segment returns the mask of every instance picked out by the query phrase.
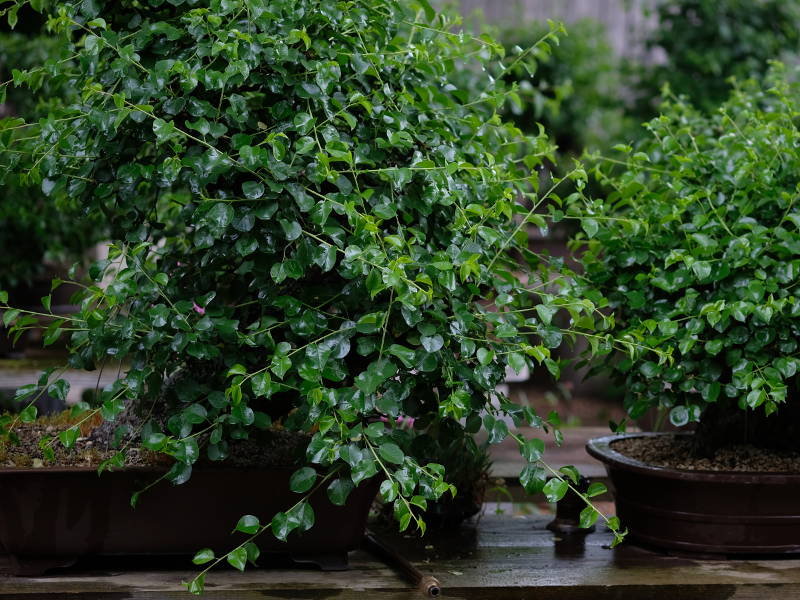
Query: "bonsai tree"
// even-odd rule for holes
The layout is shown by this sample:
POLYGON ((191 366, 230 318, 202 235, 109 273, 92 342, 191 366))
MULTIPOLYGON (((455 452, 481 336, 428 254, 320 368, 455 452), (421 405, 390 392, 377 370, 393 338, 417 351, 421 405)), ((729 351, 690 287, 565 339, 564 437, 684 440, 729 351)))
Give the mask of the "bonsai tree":
MULTIPOLYGON (((92 266, 79 312, 50 329, 51 337, 70 331, 71 367, 85 369, 121 369, 118 380, 77 410, 133 425, 117 437, 174 459, 167 476, 175 484, 187 481, 197 460, 224 461, 237 442, 273 425, 306 436, 306 461, 291 480, 299 502, 267 523, 247 520, 248 541, 220 558, 201 552, 197 563, 227 560, 242 569, 245 544, 269 529, 280 538, 314 523, 307 495, 323 487, 333 503, 343 503, 352 488, 371 478, 382 477, 381 494, 404 530, 411 522, 425 532, 419 513, 430 501, 455 492, 441 464, 418 461, 413 443, 419 435, 434 436, 443 447, 485 428, 493 444, 513 434, 527 463, 521 475, 525 488, 558 500, 577 478, 573 468, 558 474, 541 463, 543 441, 510 433, 502 415, 551 431, 552 424, 528 407, 515 405, 494 391, 509 367, 518 371, 535 361, 558 373, 550 351, 578 332, 607 341, 607 320, 590 300, 572 295, 570 271, 527 250, 527 226, 547 226, 535 210, 544 203, 559 203, 556 186, 538 191, 539 164, 554 151, 544 134, 527 138, 496 114, 510 92, 499 81, 491 94, 454 86, 449 79, 459 60, 499 60, 503 48, 490 39, 451 30, 458 23, 432 11, 427 2, 284 0, 148 1, 136 3, 57 2, 49 24, 68 38, 76 58, 65 78, 81 94, 72 104, 24 127, 26 134, 6 144, 18 159, 5 173, 55 194, 68 193, 83 214, 103 214, 112 240, 109 258, 92 266), (414 418, 413 428, 396 426, 397 417, 414 418), (555 313, 565 312, 567 325, 556 325, 555 313)), ((54 372, 19 392, 24 398, 67 384, 54 372)), ((17 423, 36 417, 32 408, 0 421, 12 441, 17 423)), ((3 318, 20 329, 37 316, 9 309, 3 318)), ((59 433, 59 444, 74 446, 79 430, 76 425, 59 433)), ((119 449, 101 468, 125 466, 127 451, 119 449)), ((586 175, 578 165, 567 175, 580 186, 586 175)), ((45 440, 44 460, 53 459, 52 440, 45 440)), ((591 524, 598 514, 588 506, 584 522, 591 524)), ((188 587, 201 591, 204 571, 188 587)))
POLYGON ((671 355, 671 360, 660 363, 644 352, 629 356, 612 353, 604 366, 625 388, 625 406, 634 419, 654 406, 666 411, 676 427, 699 421, 694 445, 698 453, 709 454, 721 446, 747 442, 764 447, 800 450, 800 408, 797 377, 800 304, 797 299, 800 210, 796 201, 800 138, 795 121, 798 109, 798 85, 787 81, 783 68, 777 64, 762 85, 752 81, 739 85, 720 109, 707 116, 679 98, 662 104, 662 115, 648 123, 649 139, 635 152, 625 145, 617 148, 626 155, 624 171, 609 177, 602 161, 595 170, 616 191, 573 212, 582 216, 585 275, 589 283, 607 297, 621 337, 630 336, 671 355))

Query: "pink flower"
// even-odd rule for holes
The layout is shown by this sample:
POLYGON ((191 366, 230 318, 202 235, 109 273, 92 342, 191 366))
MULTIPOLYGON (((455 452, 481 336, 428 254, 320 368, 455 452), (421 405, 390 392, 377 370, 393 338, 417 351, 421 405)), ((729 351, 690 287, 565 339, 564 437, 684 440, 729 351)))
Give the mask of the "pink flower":
MULTIPOLYGON (((415 422, 415 418, 401 415, 396 418, 395 424, 400 428, 405 428, 412 429, 415 422)), ((378 418, 381 422, 388 423, 389 419, 385 416, 382 416, 378 418)))
POLYGON ((409 416, 398 416, 396 421, 397 425, 401 428, 405 428, 412 429, 414 425, 415 419, 409 416))
POLYGON ((193 301, 193 310, 200 315, 204 315, 206 311, 205 312, 205 308, 202 307, 197 304, 193 301))

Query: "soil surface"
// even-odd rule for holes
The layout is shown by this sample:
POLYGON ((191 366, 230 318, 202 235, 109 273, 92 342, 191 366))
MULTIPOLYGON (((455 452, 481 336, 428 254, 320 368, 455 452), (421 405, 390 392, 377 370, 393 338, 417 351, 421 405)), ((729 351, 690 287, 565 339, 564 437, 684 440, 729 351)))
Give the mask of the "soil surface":
POLYGON ((700 458, 693 455, 691 437, 664 435, 660 436, 626 438, 611 443, 612 449, 628 457, 656 466, 685 470, 702 471, 774 472, 787 473, 800 473, 800 454, 763 449, 750 445, 737 445, 719 449, 711 458, 700 458))
MULTIPOLYGON (((116 454, 121 448, 113 447, 111 431, 107 423, 100 425, 99 418, 86 420, 80 426, 81 434, 72 449, 66 449, 58 439, 58 434, 81 421, 81 416, 73 417, 66 411, 56 415, 41 417, 32 423, 17 423, 13 429, 20 441, 19 445, 12 444, 5 440, 0 440, 0 467, 23 468, 64 467, 96 467, 116 454), (53 438, 47 444, 54 450, 55 462, 46 461, 39 442, 46 438, 53 438)), ((197 465, 220 467, 291 467, 300 465, 311 436, 292 432, 279 428, 252 432, 250 439, 230 441, 228 458, 223 461, 215 462, 208 459, 204 451, 207 440, 207 434, 198 439, 202 455, 197 465)), ((174 461, 170 456, 140 448, 133 436, 126 436, 122 441, 126 466, 162 466, 167 469, 174 461)))
MULTIPOLYGON (((97 423, 90 420, 81 425, 81 434, 72 449, 66 449, 57 438, 59 433, 78 423, 80 419, 72 418, 67 411, 56 415, 40 417, 33 423, 17 423, 12 429, 19 439, 19 446, 4 440, 0 441, 0 464, 4 467, 31 468, 40 468, 46 466, 84 466, 95 467, 115 454, 116 450, 97 444, 87 437, 97 423), (53 438, 46 444, 53 449, 55 456, 55 463, 46 463, 39 442, 46 438, 53 438)), ((126 463, 133 465, 154 464, 154 457, 149 460, 136 449, 130 455, 126 463)))

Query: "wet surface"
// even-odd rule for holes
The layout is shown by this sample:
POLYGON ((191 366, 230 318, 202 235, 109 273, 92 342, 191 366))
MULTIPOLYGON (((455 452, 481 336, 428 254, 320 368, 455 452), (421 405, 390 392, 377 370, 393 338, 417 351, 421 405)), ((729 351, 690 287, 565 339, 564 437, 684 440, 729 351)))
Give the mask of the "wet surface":
MULTIPOLYGON (((800 557, 712 560, 689 556, 671 556, 627 543, 613 550, 607 548, 612 536, 601 528, 590 534, 557 535, 545 529, 550 517, 534 516, 485 515, 479 522, 454 531, 431 532, 422 539, 389 531, 375 532, 380 539, 410 560, 423 573, 433 575, 443 584, 443 597, 494 600, 533 598, 538 600, 609 599, 706 600, 737 599, 800 598, 800 557)), ((264 567, 240 573, 229 568, 215 570, 207 578, 207 596, 222 598, 320 598, 363 599, 365 593, 380 599, 422 598, 396 571, 361 550, 350 554, 351 571, 326 573, 313 568, 290 569, 287 560, 265 555, 259 562, 264 567)), ((61 598, 68 593, 81 598, 133 598, 141 600, 188 597, 180 584, 197 572, 182 558, 158 557, 130 558, 110 557, 100 561, 82 560, 72 567, 39 578, 0 578, 0 598, 61 598)))

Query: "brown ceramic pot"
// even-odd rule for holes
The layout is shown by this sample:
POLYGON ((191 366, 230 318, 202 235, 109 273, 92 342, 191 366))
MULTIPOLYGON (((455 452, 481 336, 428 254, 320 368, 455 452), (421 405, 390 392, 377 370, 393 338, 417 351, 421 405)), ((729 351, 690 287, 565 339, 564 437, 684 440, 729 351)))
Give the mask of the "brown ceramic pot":
POLYGON ((617 515, 634 540, 662 548, 681 551, 731 555, 791 553, 800 553, 800 474, 738 472, 728 471, 690 471, 652 466, 625 456, 613 449, 613 442, 626 437, 672 435, 655 433, 633 433, 592 439, 586 444, 589 454, 603 462, 615 489, 617 515))
MULTIPOLYGON (((210 547, 219 555, 235 547, 245 539, 244 533, 231 534, 241 515, 253 514, 266 524, 276 512, 287 510, 303 496, 288 490, 292 469, 196 468, 189 482, 177 487, 163 481, 141 495, 135 509, 130 506, 131 494, 158 478, 164 472, 153 468, 132 468, 98 475, 94 468, 48 468, 44 469, 0 469, 0 553, 10 555, 15 574, 36 574, 51 567, 71 564, 79 557, 105 555, 192 555, 201 548, 210 547)), ((374 479, 354 488, 344 506, 335 506, 328 499, 324 489, 318 490, 309 500, 315 512, 315 525, 308 532, 291 534, 286 544, 266 533, 256 540, 262 552, 285 554, 298 561, 315 563, 326 569, 347 568, 347 553, 361 545, 368 513, 379 483, 374 479)))

